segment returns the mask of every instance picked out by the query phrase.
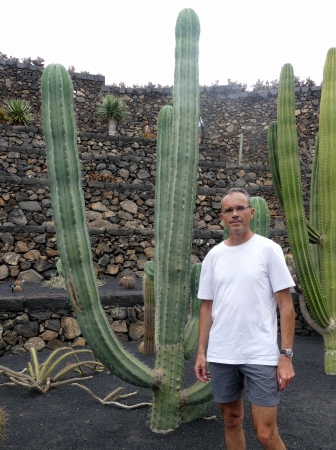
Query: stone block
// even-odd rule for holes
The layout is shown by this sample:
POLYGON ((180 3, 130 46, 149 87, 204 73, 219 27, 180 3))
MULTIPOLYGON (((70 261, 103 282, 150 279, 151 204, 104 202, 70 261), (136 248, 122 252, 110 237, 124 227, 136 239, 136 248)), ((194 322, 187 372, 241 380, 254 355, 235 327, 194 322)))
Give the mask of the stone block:
POLYGON ((74 318, 67 317, 63 317, 61 320, 61 325, 63 332, 63 334, 66 339, 73 339, 81 335, 82 334, 78 323, 76 319, 74 318))
POLYGON ((46 343, 40 338, 38 337, 34 337, 30 339, 26 341, 26 342, 24 345, 24 349, 30 352, 30 351, 33 347, 36 351, 41 351, 42 349, 46 347, 46 343))
POLYGON ((15 325, 14 329, 18 334, 27 338, 35 337, 38 336, 38 323, 34 321, 35 322, 31 322, 20 324, 15 325))
POLYGON ((115 320, 111 325, 112 330, 119 333, 127 333, 128 330, 126 321, 124 320, 115 320))
POLYGON ((46 345, 48 349, 53 350, 57 350, 55 349, 67 347, 67 343, 61 341, 57 339, 53 339, 55 340, 48 341, 46 345))
POLYGON ((85 347, 86 345, 86 340, 82 337, 77 337, 73 342, 72 347, 85 347))
POLYGON ((58 337, 58 333, 54 331, 48 330, 47 330, 43 332, 39 337, 45 341, 50 341, 56 339, 58 337))
POLYGON ((134 323, 130 323, 128 333, 130 340, 137 341, 141 339, 144 335, 144 323, 140 321, 138 321, 134 323))

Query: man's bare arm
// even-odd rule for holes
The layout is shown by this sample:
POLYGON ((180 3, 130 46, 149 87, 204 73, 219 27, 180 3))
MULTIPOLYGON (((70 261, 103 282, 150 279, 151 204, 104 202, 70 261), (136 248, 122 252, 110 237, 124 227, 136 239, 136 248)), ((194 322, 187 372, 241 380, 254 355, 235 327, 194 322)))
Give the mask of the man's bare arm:
MULTIPOLYGON (((293 347, 295 327, 295 313, 291 294, 289 288, 278 291, 274 294, 279 308, 280 316, 281 340, 281 349, 292 349, 293 347)), ((292 363, 292 359, 287 357, 286 355, 281 354, 280 356, 277 373, 278 378, 279 390, 283 390, 288 386, 295 375, 292 363)))
POLYGON ((203 300, 200 310, 199 329, 199 339, 198 348, 195 366, 194 370, 197 378, 199 381, 206 382, 209 380, 210 375, 207 371, 205 354, 208 341, 209 337, 210 330, 212 325, 212 300, 203 300))

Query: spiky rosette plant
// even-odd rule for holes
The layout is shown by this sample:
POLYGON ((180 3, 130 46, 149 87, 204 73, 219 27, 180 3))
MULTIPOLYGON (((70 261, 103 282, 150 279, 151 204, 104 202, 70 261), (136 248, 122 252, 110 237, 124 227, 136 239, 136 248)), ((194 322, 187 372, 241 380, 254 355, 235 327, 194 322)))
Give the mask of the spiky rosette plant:
POLYGON ((16 125, 20 125, 27 126, 31 124, 33 119, 32 118, 30 105, 28 101, 20 99, 10 99, 4 109, 7 116, 11 124, 16 125))
POLYGON ((189 295, 190 259, 192 239, 192 219, 195 202, 198 155, 197 132, 197 121, 199 113, 198 46, 200 27, 196 13, 191 9, 184 9, 178 16, 176 28, 174 107, 166 107, 160 112, 158 138, 158 177, 156 189, 156 213, 155 240, 160 244, 156 246, 155 282, 156 310, 156 359, 154 371, 149 368, 124 349, 111 329, 101 306, 92 264, 91 249, 86 223, 85 205, 81 185, 81 176, 77 145, 77 135, 73 110, 73 90, 71 80, 64 66, 50 65, 45 69, 42 78, 43 119, 52 202, 58 244, 69 298, 74 308, 82 333, 96 356, 112 373, 132 384, 153 389, 153 405, 150 426, 153 431, 166 432, 174 429, 183 421, 189 421, 199 416, 204 408, 204 403, 212 398, 210 386, 198 382, 187 389, 182 389, 183 371, 185 357, 190 356, 187 350, 194 348, 197 338, 190 328, 190 322, 195 329, 195 313, 187 323, 187 310, 189 295))
POLYGON ((122 121, 126 119, 127 115, 128 115, 126 107, 121 97, 118 97, 110 94, 110 95, 105 96, 102 102, 99 106, 97 110, 97 115, 99 119, 103 123, 109 122, 109 134, 114 136, 115 132, 115 128, 117 123, 122 121))
POLYGON ((325 347, 325 369, 327 374, 336 374, 336 299, 334 293, 336 277, 336 217, 333 206, 336 187, 336 48, 331 48, 328 53, 324 69, 323 85, 320 109, 319 134, 314 157, 311 186, 310 211, 310 221, 307 221, 302 200, 302 190, 295 118, 294 73, 291 64, 285 64, 281 72, 278 96, 277 122, 270 125, 268 139, 271 165, 274 182, 278 197, 284 209, 290 245, 294 258, 297 275, 309 310, 308 322, 323 335, 325 347))

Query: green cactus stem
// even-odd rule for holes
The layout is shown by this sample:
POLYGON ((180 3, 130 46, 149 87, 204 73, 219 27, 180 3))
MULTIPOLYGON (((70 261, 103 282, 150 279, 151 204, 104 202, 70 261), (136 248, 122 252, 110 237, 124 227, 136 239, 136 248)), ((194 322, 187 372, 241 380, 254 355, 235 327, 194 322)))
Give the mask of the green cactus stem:
POLYGON ((162 134, 168 136, 166 143, 158 146, 157 153, 158 163, 156 201, 155 268, 155 298, 160 307, 156 309, 156 337, 157 357, 155 367, 157 371, 164 374, 164 389, 154 389, 153 410, 151 421, 151 428, 156 431, 173 429, 180 423, 181 419, 179 392, 182 387, 182 377, 184 365, 184 331, 189 293, 190 263, 193 223, 193 215, 196 193, 196 181, 198 162, 198 139, 197 126, 199 114, 198 47, 200 28, 198 19, 193 10, 185 9, 180 13, 176 23, 175 76, 174 80, 173 107, 164 107, 160 113, 159 124, 163 126, 162 134), (170 115, 171 111, 173 116, 172 125, 170 128, 170 115))
POLYGON ((336 302, 333 293, 336 280, 336 232, 336 218, 333 212, 333 204, 336 185, 335 159, 336 145, 336 49, 329 49, 325 66, 320 112, 319 134, 316 145, 313 165, 311 189, 310 222, 306 220, 303 205, 295 119, 294 75, 292 65, 286 63, 281 72, 278 96, 277 127, 273 125, 269 128, 269 145, 271 168, 274 179, 279 178, 275 185, 282 198, 290 244, 300 285, 311 314, 324 337, 325 347, 325 371, 330 374, 336 374, 336 302), (312 239, 312 232, 317 233, 318 239, 312 239), (273 135, 277 128, 277 136, 273 135), (309 242, 316 242, 311 246, 309 242))
POLYGON ((155 332, 155 323, 154 319, 155 315, 155 307, 154 284, 154 264, 152 261, 148 261, 145 265, 144 269, 145 273, 143 280, 143 287, 144 309, 144 337, 143 341, 140 345, 139 351, 146 355, 155 353, 155 340, 154 336, 155 332))
MULTIPOLYGON (((280 203, 283 208, 283 201, 280 176, 277 145, 277 122, 271 122, 268 132, 268 143, 270 164, 272 169, 272 173, 274 186, 280 203)), ((310 243, 315 244, 319 243, 321 237, 316 227, 314 226, 312 221, 306 221, 307 229, 310 243)))
POLYGON ((86 217, 84 200, 81 188, 81 176, 77 145, 77 133, 75 123, 73 101, 73 90, 70 76, 63 66, 54 64, 46 67, 43 73, 41 85, 42 91, 43 120, 44 132, 47 148, 47 161, 51 190, 52 205, 60 256, 62 262, 68 295, 74 307, 81 330, 91 348, 100 361, 113 373, 130 382, 145 387, 151 387, 157 383, 153 372, 129 353, 125 351, 112 331, 100 303, 97 285, 92 263, 91 248, 86 223, 86 217))
POLYGON ((195 352, 198 344, 199 317, 199 312, 202 300, 198 299, 197 295, 199 284, 201 268, 201 264, 193 264, 191 271, 190 282, 190 317, 188 322, 185 328, 184 345, 185 351, 184 357, 187 359, 191 358, 195 352))
MULTIPOLYGON (((189 408, 189 395, 195 405, 210 400, 210 386, 197 382, 181 395, 185 353, 185 344, 188 348, 194 340, 185 335, 185 327, 189 297, 190 259, 198 161, 197 123, 199 114, 198 49, 200 28, 197 16, 192 9, 184 9, 179 15, 176 26, 176 63, 174 89, 174 107, 166 107, 160 112, 158 136, 161 140, 157 150, 156 216, 155 233, 156 244, 155 255, 154 292, 157 305, 155 312, 156 346, 155 370, 151 370, 124 349, 111 329, 100 303, 92 263, 90 243, 87 230, 84 198, 81 189, 81 179, 74 114, 72 82, 65 68, 59 65, 49 65, 44 71, 42 78, 42 97, 44 130, 47 147, 47 159, 55 224, 60 255, 63 265, 67 290, 83 334, 95 355, 112 373, 132 384, 153 388, 153 405, 150 425, 152 430, 165 433, 175 428, 181 423, 184 409, 189 420, 193 415, 189 408)), ((198 407, 194 409, 199 413, 203 409, 198 407)))

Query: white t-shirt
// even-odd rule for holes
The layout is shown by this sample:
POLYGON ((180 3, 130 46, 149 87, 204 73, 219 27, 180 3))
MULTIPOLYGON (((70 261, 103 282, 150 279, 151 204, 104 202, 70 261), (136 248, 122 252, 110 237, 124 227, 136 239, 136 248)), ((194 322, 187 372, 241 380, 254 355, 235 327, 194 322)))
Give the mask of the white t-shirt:
POLYGON ((283 253, 280 246, 267 238, 255 234, 250 240, 243 244, 236 246, 227 246, 223 242, 214 247, 205 258, 202 265, 198 298, 213 301, 212 310, 213 323, 210 331, 207 355, 207 361, 230 364, 245 364, 278 365, 279 351, 277 343, 277 316, 276 311, 277 303, 273 293, 295 285, 286 265, 283 253))

